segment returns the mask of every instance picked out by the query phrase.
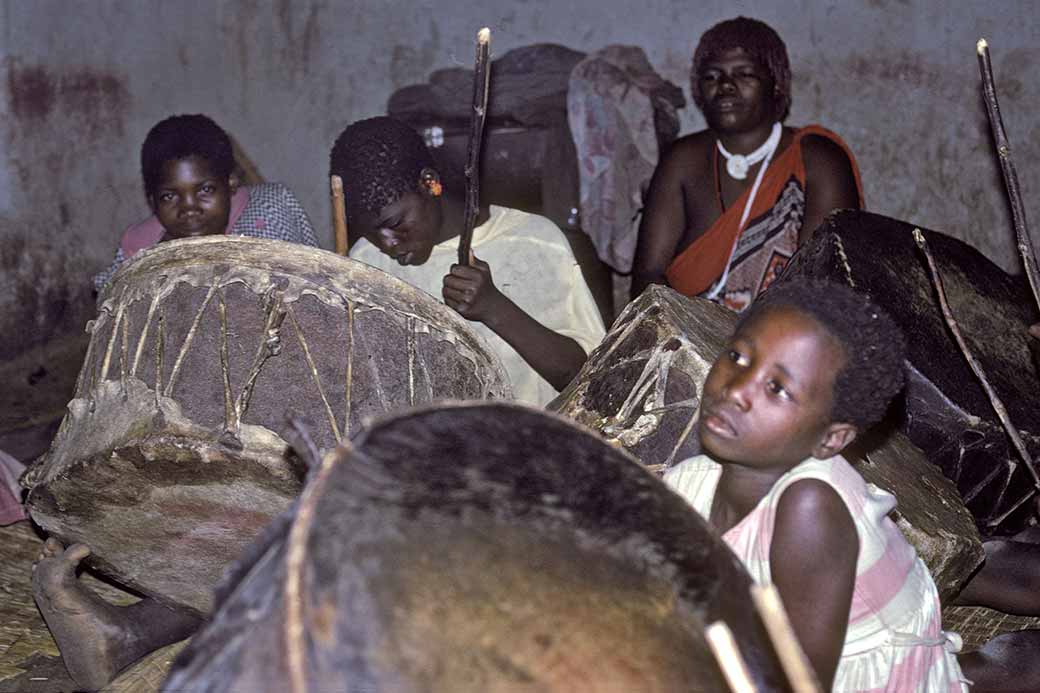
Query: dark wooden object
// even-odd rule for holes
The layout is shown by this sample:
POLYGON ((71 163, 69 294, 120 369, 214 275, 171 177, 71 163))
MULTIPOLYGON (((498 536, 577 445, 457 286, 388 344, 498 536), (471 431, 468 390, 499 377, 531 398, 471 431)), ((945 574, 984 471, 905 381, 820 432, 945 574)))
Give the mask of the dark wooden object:
POLYGON ((328 455, 291 512, 272 527, 239 564, 222 590, 221 606, 180 657, 165 685, 169 690, 573 690, 578 683, 589 690, 726 690, 702 638, 703 626, 720 618, 729 625, 760 691, 777 690, 783 679, 748 594, 750 581, 737 559, 689 507, 637 462, 570 421, 519 405, 489 403, 420 409, 377 422, 348 448, 328 455))
POLYGON ((480 163, 487 109, 491 70, 490 59, 490 29, 484 28, 478 31, 474 74, 471 122, 467 155, 464 218, 464 227, 460 237, 458 253, 458 263, 462 265, 471 265, 471 244, 480 205, 480 163))
MULTIPOLYGON (((908 343, 908 386, 899 418, 902 431, 954 482, 984 535, 1013 533, 1023 528, 1032 515, 1033 479, 1014 450, 983 389, 958 348, 945 323, 925 263, 912 237, 914 226, 872 213, 846 211, 832 214, 793 259, 781 281, 795 281, 802 276, 829 277, 867 293, 896 319, 908 343)), ((1032 457, 1040 453, 1040 383, 1032 360, 1027 329, 1037 318, 1025 280, 1010 276, 969 245, 940 233, 924 230, 924 234, 943 279, 951 307, 967 343, 1008 412, 1032 457)))
POLYGON ((272 518, 287 507, 300 488, 299 470, 287 450, 295 415, 320 449, 330 449, 354 436, 366 419, 395 409, 442 399, 510 396, 510 389, 498 359, 460 316, 426 294, 368 266, 330 252, 277 241, 229 237, 210 237, 159 245, 136 256, 119 271, 104 296, 73 401, 50 450, 28 473, 29 508, 34 521, 66 543, 83 542, 93 547, 92 564, 121 583, 171 604, 208 612, 212 588, 226 566, 272 518))

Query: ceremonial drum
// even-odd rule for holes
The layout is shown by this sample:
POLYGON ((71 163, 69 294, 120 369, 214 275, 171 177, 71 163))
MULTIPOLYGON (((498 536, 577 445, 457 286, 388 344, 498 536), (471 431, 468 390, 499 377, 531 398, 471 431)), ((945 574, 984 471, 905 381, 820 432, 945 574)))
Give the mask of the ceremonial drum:
POLYGON ((728 690, 704 641, 704 627, 720 619, 731 628, 757 691, 778 690, 785 683, 749 595, 750 580, 736 557, 684 501, 633 459, 567 419, 513 403, 474 403, 422 408, 385 418, 322 460, 290 516, 282 516, 241 559, 218 592, 218 609, 181 654, 164 686, 164 690, 337 691, 562 691, 585 690, 665 691, 728 690))
POLYGON ((510 398, 510 386, 497 357, 459 315, 431 297, 382 272, 329 252, 285 242, 235 237, 208 237, 160 244, 125 263, 102 296, 99 316, 87 327, 92 336, 73 399, 54 443, 27 476, 30 515, 48 532, 67 542, 85 542, 92 548, 92 564, 124 584, 169 603, 207 613, 211 603, 210 591, 228 562, 300 492, 300 462, 286 450, 296 431, 320 450, 331 449, 353 436, 368 417, 411 405, 445 399, 510 398))
MULTIPOLYGON (((780 281, 796 281, 813 277, 830 279, 861 290, 889 312, 907 338, 907 383, 900 424, 903 431, 956 486, 984 536, 1014 534, 1034 522, 1037 487, 1032 472, 1015 449, 987 394, 959 348, 942 315, 936 293, 923 256, 912 237, 914 225, 875 214, 849 210, 832 213, 791 261, 780 281)), ((1030 346, 1029 326, 1037 321, 1036 306, 1024 277, 1009 275, 970 245, 939 232, 923 230, 943 281, 950 306, 959 329, 992 388, 999 397, 1031 458, 1040 455, 1040 379, 1030 346)))

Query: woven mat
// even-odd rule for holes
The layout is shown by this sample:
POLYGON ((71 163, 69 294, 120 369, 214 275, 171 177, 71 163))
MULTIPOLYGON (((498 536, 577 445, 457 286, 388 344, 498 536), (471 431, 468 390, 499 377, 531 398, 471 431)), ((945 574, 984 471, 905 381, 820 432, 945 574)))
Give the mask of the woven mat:
POLYGON ((956 632, 963 638, 965 651, 974 650, 999 634, 1029 629, 1040 629, 1040 617, 1028 617, 1012 615, 982 607, 947 606, 943 608, 943 629, 956 632))
MULTIPOLYGON (((31 566, 44 543, 27 521, 0 528, 0 693, 47 693, 76 690, 61 661, 59 651, 33 601, 31 589, 31 566)), ((177 643, 149 655, 121 674, 106 690, 115 693, 151 693, 158 691, 173 659, 186 643, 177 643)), ((80 579, 92 590, 111 603, 124 605, 137 601, 137 597, 83 572, 80 579)))

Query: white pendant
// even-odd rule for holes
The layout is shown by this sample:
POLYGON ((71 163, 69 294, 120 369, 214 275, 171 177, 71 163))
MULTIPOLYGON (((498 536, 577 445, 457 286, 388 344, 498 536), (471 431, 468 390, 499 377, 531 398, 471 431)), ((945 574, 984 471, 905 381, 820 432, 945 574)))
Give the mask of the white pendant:
POLYGON ((733 178, 738 180, 742 180, 746 178, 749 168, 747 157, 738 154, 728 157, 726 164, 726 168, 729 175, 733 178))

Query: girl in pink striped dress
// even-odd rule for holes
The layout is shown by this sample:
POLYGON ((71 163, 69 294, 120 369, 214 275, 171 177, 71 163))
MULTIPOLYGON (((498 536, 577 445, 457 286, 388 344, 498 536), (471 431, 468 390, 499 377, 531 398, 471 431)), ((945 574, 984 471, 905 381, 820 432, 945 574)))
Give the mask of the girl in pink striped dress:
POLYGON ((743 316, 725 351, 713 365, 703 389, 698 429, 705 454, 685 461, 668 471, 665 481, 717 528, 756 581, 776 584, 796 633, 825 689, 839 691, 962 691, 968 688, 956 656, 960 638, 942 631, 938 593, 927 569, 887 515, 895 505, 894 496, 867 483, 839 454, 862 431, 880 419, 903 383, 903 339, 892 320, 864 297, 841 285, 810 282, 803 284, 781 284, 762 295, 743 316))

